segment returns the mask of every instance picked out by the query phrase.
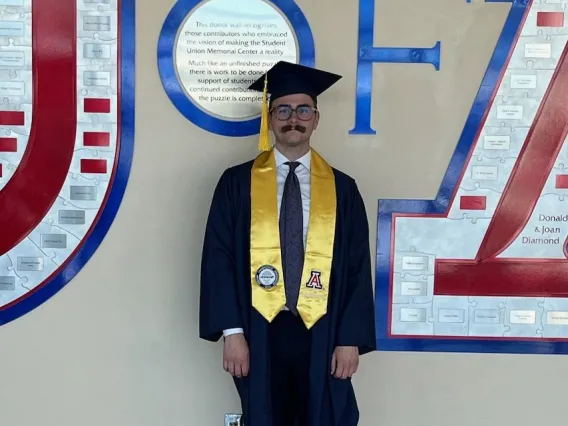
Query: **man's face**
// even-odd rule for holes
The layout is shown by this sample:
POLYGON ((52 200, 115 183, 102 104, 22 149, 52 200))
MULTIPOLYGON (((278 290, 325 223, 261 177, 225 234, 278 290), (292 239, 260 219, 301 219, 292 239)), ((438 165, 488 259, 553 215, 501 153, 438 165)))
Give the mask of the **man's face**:
POLYGON ((319 114, 315 109, 314 103, 311 97, 305 94, 293 94, 278 98, 272 103, 270 119, 270 125, 273 132, 278 143, 289 146, 297 146, 308 143, 313 132, 317 127, 319 120, 319 114))

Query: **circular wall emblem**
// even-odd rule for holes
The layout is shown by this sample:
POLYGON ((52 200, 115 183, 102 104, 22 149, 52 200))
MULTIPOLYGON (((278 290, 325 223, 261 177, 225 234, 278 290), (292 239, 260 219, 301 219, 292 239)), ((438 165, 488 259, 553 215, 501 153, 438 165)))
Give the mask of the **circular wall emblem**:
POLYGON ((97 249, 113 221, 124 193, 130 170, 134 140, 134 25, 135 9, 134 0, 87 3, 67 0, 24 0, 6 10, 0 10, 0 20, 9 20, 18 31, 3 38, 6 43, 6 57, 10 57, 9 81, 4 84, 4 102, 0 112, 0 324, 4 324, 27 313, 53 296, 79 272, 97 249), (54 46, 57 46, 57 61, 53 60, 54 46))
POLYGON ((294 0, 178 0, 166 19, 158 43, 158 66, 164 89, 172 102, 182 115, 201 128, 210 132, 227 136, 247 136, 259 133, 262 102, 262 94, 248 90, 248 86, 280 60, 313 66, 315 55, 314 41, 307 20, 294 0))
POLYGON ((275 287, 279 280, 279 274, 277 270, 273 266, 269 265, 266 265, 259 268, 256 274, 256 280, 258 284, 262 287, 266 288, 270 288, 275 287))

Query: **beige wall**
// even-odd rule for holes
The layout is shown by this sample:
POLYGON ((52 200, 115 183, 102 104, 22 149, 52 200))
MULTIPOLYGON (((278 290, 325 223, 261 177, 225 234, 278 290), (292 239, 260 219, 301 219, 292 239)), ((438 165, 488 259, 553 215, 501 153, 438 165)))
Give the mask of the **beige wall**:
MULTIPOLYGON (((156 67, 156 43, 161 25, 174 0, 138 0, 137 63, 137 133, 134 163, 127 194, 113 227, 92 260, 63 291, 33 312, 1 328, 0 365, 0 426, 153 426, 222 425, 223 413, 238 409, 238 401, 228 376, 221 370, 221 345, 211 345, 197 339, 199 264, 204 223, 214 184, 224 168, 255 156, 256 138, 236 139, 217 137, 199 130, 175 110, 162 89, 156 67)), ((407 46, 432 46, 437 39, 442 41, 442 71, 437 73, 429 65, 375 65, 373 126, 379 130, 377 137, 356 137, 347 135, 354 122, 354 81, 357 28, 357 3, 353 0, 299 0, 315 35, 318 65, 345 75, 338 87, 321 99, 323 118, 313 144, 332 164, 357 178, 367 204, 372 233, 375 229, 377 198, 431 198, 435 195, 507 13, 509 4, 485 4, 480 0, 468 5, 465 0, 377 0, 376 44, 407 46)), ((568 370, 564 357, 405 353, 376 353, 365 357, 355 382, 362 411, 362 425, 403 426, 416 424, 434 426, 563 424, 566 374, 568 370)))

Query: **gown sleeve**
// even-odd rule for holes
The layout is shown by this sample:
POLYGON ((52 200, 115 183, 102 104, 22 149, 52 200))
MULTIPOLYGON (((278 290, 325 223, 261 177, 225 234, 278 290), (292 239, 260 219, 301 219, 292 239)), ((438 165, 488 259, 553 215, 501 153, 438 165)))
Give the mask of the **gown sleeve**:
POLYGON ((214 342, 219 340, 225 330, 243 327, 239 309, 235 269, 235 219, 231 189, 231 178, 226 171, 221 177, 215 189, 206 225, 203 247, 201 266, 200 290, 199 333, 201 338, 214 342))
POLYGON ((352 204, 347 222, 349 229, 349 257, 346 262, 348 279, 344 295, 343 308, 337 336, 337 346, 357 346, 361 355, 376 350, 374 299, 372 284, 372 271, 369 241, 369 227, 365 206, 357 185, 353 181, 351 193, 352 204))

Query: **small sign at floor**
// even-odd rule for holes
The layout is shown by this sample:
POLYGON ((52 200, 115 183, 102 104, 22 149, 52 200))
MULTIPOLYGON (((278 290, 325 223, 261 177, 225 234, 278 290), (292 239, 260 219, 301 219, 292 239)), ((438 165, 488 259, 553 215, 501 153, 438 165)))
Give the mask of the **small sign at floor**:
POLYGON ((227 426, 242 426, 241 419, 242 416, 239 414, 225 414, 225 421, 224 425, 227 426))

